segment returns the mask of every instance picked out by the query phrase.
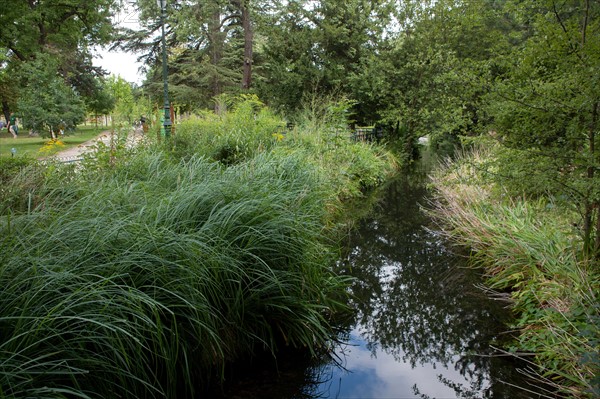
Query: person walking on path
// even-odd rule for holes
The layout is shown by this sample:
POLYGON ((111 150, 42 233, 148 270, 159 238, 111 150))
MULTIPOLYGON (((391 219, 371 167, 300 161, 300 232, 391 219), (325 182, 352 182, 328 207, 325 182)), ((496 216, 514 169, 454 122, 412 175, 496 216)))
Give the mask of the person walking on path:
POLYGON ((15 114, 12 111, 8 122, 8 129, 11 134, 12 134, 14 139, 16 139, 18 135, 18 127, 15 114))

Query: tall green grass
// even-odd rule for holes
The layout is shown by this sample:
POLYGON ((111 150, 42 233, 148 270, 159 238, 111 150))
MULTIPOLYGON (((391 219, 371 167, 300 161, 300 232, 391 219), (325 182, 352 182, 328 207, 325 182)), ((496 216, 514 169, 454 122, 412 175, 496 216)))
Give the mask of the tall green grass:
POLYGON ((46 206, 34 213, 1 220, 0 286, 4 288, 0 300, 0 397, 168 397, 189 396, 212 376, 219 378, 226 362, 264 350, 275 352, 284 344, 316 351, 333 335, 328 316, 344 306, 335 300, 343 291, 344 281, 329 270, 331 252, 322 226, 327 217, 325 177, 297 156, 279 157, 263 154, 247 163, 225 169, 199 156, 175 164, 162 153, 149 153, 115 168, 110 176, 91 178, 79 187, 78 199, 61 208, 50 193, 46 206))
POLYGON ((98 147, 96 155, 75 168, 52 164, 22 169, 9 179, 18 185, 11 203, 6 202, 0 221, 0 384, 0 397, 193 397, 207 384, 223 378, 226 364, 265 351, 275 354, 286 345, 316 353, 336 336, 329 319, 345 308, 346 280, 332 272, 336 218, 342 200, 358 196, 396 170, 394 158, 382 148, 352 141, 332 130, 301 126, 283 135, 283 122, 253 98, 245 98, 225 115, 192 119, 179 126, 173 141, 133 148, 118 144, 98 147))
POLYGON ((0 216, 5 215, 31 212, 42 203, 46 201, 47 195, 52 191, 61 191, 64 197, 58 200, 62 202, 69 198, 70 184, 75 177, 73 165, 61 165, 56 162, 49 161, 42 163, 33 158, 25 157, 17 157, 15 158, 0 158, 0 216))
POLYGON ((240 98, 232 103, 228 112, 222 116, 209 113, 188 119, 178 126, 177 133, 172 154, 179 159, 185 159, 196 154, 201 154, 224 165, 231 165, 248 160, 259 154, 272 151, 282 156, 293 153, 304 158, 306 162, 325 171, 330 180, 330 184, 341 200, 360 197, 362 193, 379 185, 398 170, 398 159, 382 146, 352 140, 348 125, 349 109, 353 103, 344 100, 324 99, 312 99, 303 111, 291 118, 295 121, 294 129, 286 130, 286 121, 276 116, 253 96, 240 98))
POLYGON ((600 277, 593 266, 583 261, 576 249, 581 247, 578 236, 572 229, 568 214, 546 199, 531 200, 509 197, 486 176, 485 163, 494 155, 493 148, 479 148, 442 167, 433 177, 437 200, 432 207, 432 212, 438 219, 447 235, 459 244, 470 248, 476 265, 483 267, 488 276, 491 287, 497 290, 509 292, 518 318, 514 326, 519 333, 513 352, 535 354, 536 376, 569 397, 593 397, 598 396, 600 364, 597 357, 600 340, 600 277))
POLYGON ((255 155, 270 149, 284 130, 285 122, 276 116, 254 96, 241 96, 240 98, 234 99, 229 110, 222 115, 207 112, 197 116, 190 117, 178 125, 174 142, 174 149, 175 155, 185 158, 195 154, 201 154, 227 165, 235 164, 251 158, 255 155))
POLYGON ((310 132, 306 131, 301 126, 288 133, 273 151, 283 154, 287 153, 300 152, 306 157, 307 161, 320 169, 328 172, 329 184, 336 193, 339 199, 344 200, 361 197, 365 192, 380 185, 397 171, 399 167, 398 160, 391 152, 380 146, 363 142, 354 142, 344 135, 325 131, 310 132))

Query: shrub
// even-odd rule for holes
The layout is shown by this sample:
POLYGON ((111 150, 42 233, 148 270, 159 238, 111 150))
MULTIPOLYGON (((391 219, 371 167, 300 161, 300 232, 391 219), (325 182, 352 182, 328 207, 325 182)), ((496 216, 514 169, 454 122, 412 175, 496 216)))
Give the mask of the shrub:
POLYGON ((285 124, 282 120, 276 117, 254 96, 241 96, 234 104, 232 109, 223 115, 217 115, 209 113, 187 119, 178 125, 174 143, 175 155, 180 158, 187 158, 197 154, 202 154, 226 165, 232 165, 248 159, 262 151, 268 150, 277 139, 276 135, 280 132, 285 124))

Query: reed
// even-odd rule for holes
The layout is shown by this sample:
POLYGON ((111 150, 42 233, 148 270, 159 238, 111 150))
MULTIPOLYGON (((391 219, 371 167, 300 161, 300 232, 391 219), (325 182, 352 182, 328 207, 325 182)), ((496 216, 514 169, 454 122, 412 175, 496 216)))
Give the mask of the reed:
POLYGON ((77 200, 62 208, 49 194, 46 207, 30 215, 14 216, 9 226, 5 218, 0 226, 1 248, 0 286, 5 287, 0 302, 0 397, 105 397, 117 394, 126 397, 190 396, 208 379, 221 377, 225 363, 266 350, 274 353, 285 344, 316 352, 333 334, 327 317, 345 306, 334 299, 344 290, 345 280, 330 272, 331 254, 323 224, 327 217, 325 200, 329 198, 322 174, 297 156, 281 157, 264 154, 250 162, 225 169, 199 156, 175 164, 162 153, 148 153, 115 167, 111 173, 80 183, 77 200))
POLYGON ((553 385, 561 392, 570 397, 592 397, 598 394, 598 381, 596 377, 600 370, 597 354, 600 327, 599 298, 600 277, 576 249, 581 247, 580 238, 572 229, 569 214, 546 198, 532 200, 510 197, 486 176, 485 161, 494 155, 492 148, 477 148, 440 168, 432 177, 437 199, 431 204, 431 211, 448 237, 457 243, 471 248, 474 265, 483 266, 492 288, 510 292, 517 319, 513 327, 520 332, 516 342, 511 349, 513 353, 534 353, 537 366, 537 378, 553 385))

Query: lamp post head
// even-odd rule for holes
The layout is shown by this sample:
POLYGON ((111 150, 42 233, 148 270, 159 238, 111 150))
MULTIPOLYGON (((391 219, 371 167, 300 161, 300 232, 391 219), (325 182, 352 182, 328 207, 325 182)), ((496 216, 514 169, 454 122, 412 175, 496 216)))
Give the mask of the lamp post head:
POLYGON ((160 9, 163 10, 165 9, 166 5, 166 0, 157 0, 157 4, 160 9))

